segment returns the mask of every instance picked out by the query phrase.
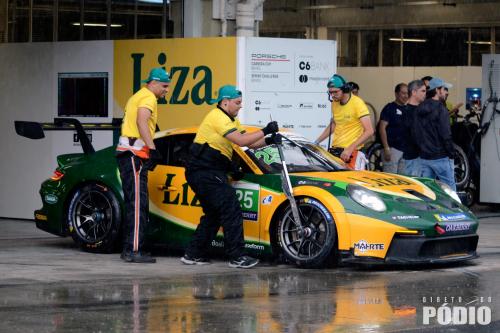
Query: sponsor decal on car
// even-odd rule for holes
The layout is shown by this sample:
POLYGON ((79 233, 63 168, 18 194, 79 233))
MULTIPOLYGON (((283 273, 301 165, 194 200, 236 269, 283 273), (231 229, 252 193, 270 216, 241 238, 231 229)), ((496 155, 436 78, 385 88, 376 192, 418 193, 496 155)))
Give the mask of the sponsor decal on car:
POLYGON ((47 221, 47 219, 48 219, 46 215, 41 214, 37 213, 36 215, 35 213, 35 219, 41 221, 47 221))
POLYGON ((420 217, 421 216, 413 215, 398 215, 396 216, 392 216, 392 219, 395 220, 406 220, 419 219, 420 217))
POLYGON ((46 194, 44 200, 45 198, 45 202, 47 202, 49 204, 54 204, 58 202, 58 197, 56 195, 52 194, 46 194))
POLYGON ((469 231, 471 227, 471 223, 467 222, 457 222, 459 223, 455 223, 443 224, 442 227, 444 227, 445 231, 448 232, 452 232, 469 231))
POLYGON ((263 198, 265 199, 262 200, 262 204, 265 205, 270 205, 272 203, 273 197, 272 195, 269 195, 263 198))
POLYGON ((243 217, 244 220, 258 222, 259 204, 259 198, 260 186, 257 184, 248 183, 244 182, 237 182, 232 185, 235 189, 238 199, 240 203, 243 217))
POLYGON ((434 214, 434 215, 437 220, 438 221, 443 222, 458 221, 462 220, 467 219, 467 216, 465 214, 461 213, 458 213, 454 214, 434 214))
POLYGON ((358 242, 354 243, 354 248, 355 252, 358 251, 362 253, 373 250, 384 250, 385 246, 383 243, 368 243, 367 241, 363 240, 359 240, 358 242))
MULTIPOLYGON (((252 249, 262 251, 266 248, 263 245, 251 243, 246 243, 245 246, 246 249, 252 249)), ((224 242, 223 240, 217 241, 219 240, 212 240, 211 246, 214 247, 220 248, 224 248, 224 242)))

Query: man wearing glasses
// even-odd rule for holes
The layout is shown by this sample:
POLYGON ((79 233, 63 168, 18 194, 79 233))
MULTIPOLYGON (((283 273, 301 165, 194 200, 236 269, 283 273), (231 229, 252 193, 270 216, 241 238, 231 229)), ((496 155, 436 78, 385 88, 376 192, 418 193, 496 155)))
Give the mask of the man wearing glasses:
POLYGON ((367 106, 361 98, 351 93, 350 86, 342 76, 335 74, 330 79, 327 84, 329 96, 332 103, 332 117, 330 123, 321 134, 315 142, 318 144, 333 134, 333 140, 329 151, 334 155, 341 158, 351 168, 357 170, 365 169, 366 159, 364 155, 360 150, 366 141, 374 132, 367 106))

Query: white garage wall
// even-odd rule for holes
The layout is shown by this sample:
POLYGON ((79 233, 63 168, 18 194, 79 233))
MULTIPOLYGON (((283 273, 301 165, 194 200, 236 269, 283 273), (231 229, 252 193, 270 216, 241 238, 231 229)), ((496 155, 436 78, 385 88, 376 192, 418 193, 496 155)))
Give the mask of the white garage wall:
MULTIPOLYGON (((16 135, 14 127, 14 120, 52 122, 57 113, 57 77, 59 72, 109 72, 109 100, 108 111, 112 114, 113 78, 113 41, 97 41, 95 42, 80 42, 17 44, 0 44, 0 116, 0 155, 2 159, 0 166, 0 217, 33 218, 33 211, 41 207, 41 202, 38 192, 41 182, 51 176, 56 166, 55 155, 69 152, 58 141, 64 136, 58 137, 51 132, 46 134, 47 138, 40 140, 32 140, 16 135)), ((99 122, 109 122, 112 115, 106 119, 100 117, 99 122)), ((97 119, 83 118, 87 122, 93 122, 97 119)), ((75 152, 80 148, 75 147, 75 152)))
MULTIPOLYGON (((394 89, 395 85, 401 82, 407 83, 413 80, 421 78, 428 75, 441 78, 447 82, 452 83, 453 87, 450 91, 449 100, 454 104, 461 102, 465 103, 465 89, 469 87, 481 87, 482 67, 338 67, 339 74, 343 75, 347 81, 354 81, 360 85, 360 97, 374 106, 379 115, 383 107, 389 102, 394 100, 394 89)), ((465 114, 465 108, 461 107, 461 114, 465 114)))

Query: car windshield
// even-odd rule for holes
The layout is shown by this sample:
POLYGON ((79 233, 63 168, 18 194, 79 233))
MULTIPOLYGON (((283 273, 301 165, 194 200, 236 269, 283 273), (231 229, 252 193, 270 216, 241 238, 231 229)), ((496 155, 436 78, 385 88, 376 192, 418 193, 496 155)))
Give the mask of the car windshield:
MULTIPOLYGON (((289 172, 316 172, 320 171, 325 172, 341 170, 346 169, 345 165, 338 159, 319 146, 307 141, 303 138, 286 136, 294 141, 283 139, 282 147, 284 156, 289 172)), ((255 149, 247 149, 246 153, 259 167, 265 173, 280 173, 282 170, 282 165, 277 146, 275 144, 255 149)))

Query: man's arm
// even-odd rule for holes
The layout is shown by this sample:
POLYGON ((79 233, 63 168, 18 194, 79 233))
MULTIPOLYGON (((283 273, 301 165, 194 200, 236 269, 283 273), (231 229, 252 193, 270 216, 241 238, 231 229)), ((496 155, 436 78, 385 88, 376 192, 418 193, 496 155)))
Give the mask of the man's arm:
POLYGON ((383 145, 384 149, 384 157, 386 161, 390 161, 391 160, 390 151, 390 147, 388 143, 387 134, 387 133, 386 129, 389 123, 388 122, 384 120, 380 120, 379 127, 379 133, 382 145, 383 145))
POLYGON ((143 107, 139 107, 141 108, 138 108, 137 116, 137 120, 136 120, 139 133, 142 139, 145 143, 150 149, 156 149, 149 129, 148 122, 151 116, 151 111, 148 109, 143 107))
POLYGON ((344 161, 348 161, 351 157, 352 153, 357 147, 365 142, 369 137, 373 135, 374 132, 372 124, 369 115, 367 115, 360 118, 360 121, 362 125, 363 129, 363 134, 353 143, 349 146, 344 149, 341 155, 341 157, 344 161))
MULTIPOLYGON (((315 143, 319 143, 318 144, 325 140, 326 138, 332 134, 333 134, 335 127, 335 123, 332 118, 329 124, 324 130, 318 138, 318 139, 315 140, 315 143)), ((327 148, 329 148, 328 146, 327 148)))

